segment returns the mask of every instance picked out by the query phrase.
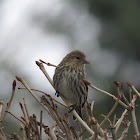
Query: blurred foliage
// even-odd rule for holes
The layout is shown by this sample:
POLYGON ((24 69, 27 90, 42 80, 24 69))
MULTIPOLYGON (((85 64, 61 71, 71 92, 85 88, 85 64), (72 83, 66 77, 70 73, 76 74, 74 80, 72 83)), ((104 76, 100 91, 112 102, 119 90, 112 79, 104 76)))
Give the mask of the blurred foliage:
POLYGON ((140 48, 140 25, 140 15, 139 17, 140 9, 140 1, 136 0, 133 1, 129 0, 125 0, 123 1, 119 0, 115 1, 107 0, 106 1, 102 0, 87 0, 86 3, 88 6, 89 12, 95 16, 101 21, 102 29, 100 33, 99 39, 100 45, 103 49, 108 49, 118 53, 118 54, 130 59, 132 58, 138 60, 140 60, 140 54, 139 56, 140 48))

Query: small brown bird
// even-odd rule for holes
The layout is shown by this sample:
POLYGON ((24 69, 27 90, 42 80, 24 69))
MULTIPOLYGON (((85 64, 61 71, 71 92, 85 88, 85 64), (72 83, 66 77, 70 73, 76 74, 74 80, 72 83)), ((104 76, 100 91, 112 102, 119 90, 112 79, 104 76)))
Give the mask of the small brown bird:
MULTIPOLYGON (((71 105, 77 112, 81 117, 82 118, 81 110, 85 103, 87 99, 88 91, 88 87, 83 81, 83 79, 86 79, 85 64, 89 64, 89 63, 86 59, 86 58, 85 54, 80 51, 76 50, 75 50, 65 56, 58 66, 56 68, 55 73, 53 79, 54 86, 58 95, 60 94, 61 95, 65 98, 65 100, 69 102, 71 105)), ((75 119, 74 116, 73 119, 75 119)))

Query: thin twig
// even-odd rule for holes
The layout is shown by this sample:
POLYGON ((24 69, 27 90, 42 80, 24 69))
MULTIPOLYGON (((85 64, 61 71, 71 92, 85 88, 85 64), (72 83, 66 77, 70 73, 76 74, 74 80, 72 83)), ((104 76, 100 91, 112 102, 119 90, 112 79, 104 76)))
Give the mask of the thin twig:
POLYGON ((42 140, 42 121, 43 115, 43 111, 41 111, 40 114, 40 140, 42 140))
POLYGON ((117 140, 124 140, 128 133, 128 130, 130 126, 131 122, 127 122, 124 130, 121 135, 121 137, 117 140))
POLYGON ((1 115, 4 103, 3 101, 0 101, 0 117, 1 119, 1 115))
POLYGON ((26 104, 24 97, 23 99, 24 105, 28 119, 29 122, 30 120, 30 118, 28 110, 26 104))
POLYGON ((11 112, 5 111, 8 113, 16 119, 26 126, 26 125, 23 121, 18 118, 13 114, 11 112))
POLYGON ((136 89, 131 83, 127 82, 127 84, 138 96, 140 99, 140 94, 136 89))
POLYGON ((57 140, 56 134, 55 133, 51 128, 47 127, 45 130, 45 133, 48 134, 49 137, 53 140, 57 140))
POLYGON ((85 114, 86 116, 87 123, 88 125, 90 121, 89 116, 86 105, 84 105, 85 114))
POLYGON ((109 140, 107 136, 107 133, 105 131, 104 136, 105 140, 109 140))
POLYGON ((93 111, 94 101, 91 102, 90 113, 91 117, 93 117, 93 111))
POLYGON ((42 106, 49 112, 48 108, 41 103, 39 99, 35 94, 33 91, 32 93, 32 91, 25 81, 19 77, 17 76, 16 75, 16 79, 22 83, 27 89, 29 92, 30 94, 31 92, 31 94, 41 106, 42 106))
POLYGON ((110 126, 111 131, 112 135, 112 139, 114 140, 118 140, 117 139, 116 131, 114 126, 110 126))
POLYGON ((122 96, 123 91, 122 88, 123 90, 123 86, 119 92, 119 88, 117 87, 118 98, 117 99, 113 107, 106 117, 105 118, 101 123, 98 129, 101 128, 101 127, 111 115, 115 110, 122 96))
MULTIPOLYGON (((99 124, 98 124, 96 119, 93 117, 90 119, 89 126, 90 128, 93 124, 97 124, 97 129, 99 126, 99 124)), ((101 128, 98 130, 99 137, 100 135, 101 137, 104 136, 105 131, 101 128)), ((85 127, 83 130, 79 135, 80 136, 82 136, 86 131, 85 127)), ((93 134, 92 138, 94 136, 93 134)))
MULTIPOLYGON (((89 127, 81 118, 74 109, 73 111, 72 111, 75 117, 83 126, 84 127, 86 128, 88 132, 92 135, 94 135, 94 133, 89 127)), ((41 63, 37 61, 36 62, 36 63, 40 68, 49 81, 54 88, 53 84, 53 81, 52 80, 46 71, 42 63, 41 63)), ((67 106, 69 106, 69 103, 65 100, 63 96, 62 97, 60 93, 60 96, 67 106)))
POLYGON ((56 122, 60 128, 63 132, 64 134, 65 132, 67 136, 67 132, 66 129, 63 124, 62 121, 62 119, 61 119, 57 116, 56 112, 52 107, 51 105, 50 107, 50 104, 47 99, 46 99, 44 95, 41 97, 42 104, 43 103, 46 107, 47 105, 48 111, 49 109, 50 114, 52 117, 56 122))
POLYGON ((24 119, 26 123, 27 126, 28 123, 26 117, 26 115, 24 109, 24 108, 21 102, 19 102, 19 104, 21 108, 22 112, 24 116, 24 119))
POLYGON ((120 98, 118 98, 115 103, 114 105, 108 114, 105 118, 101 123, 98 129, 99 130, 106 121, 111 115, 115 110, 119 102, 120 98))
MULTIPOLYGON (((27 131, 28 129, 27 134, 28 134, 27 137, 28 135, 28 140, 32 139, 31 138, 30 136, 31 128, 31 124, 29 123, 28 127, 27 131)), ((30 119, 30 121, 31 121, 31 120, 30 119)))
POLYGON ((36 133, 37 135, 36 131, 37 133, 36 128, 35 121, 33 116, 34 116, 34 113, 32 117, 31 115, 30 118, 30 123, 29 124, 31 128, 30 130, 32 131, 30 131, 33 137, 33 140, 35 138, 36 140, 37 136, 36 133))
MULTIPOLYGON (((51 97, 54 101, 63 106, 66 108, 69 108, 67 106, 55 99, 56 98, 51 97)), ((50 96, 50 95, 42 91, 35 89, 31 89, 31 90, 39 92, 45 94, 46 96, 50 96)), ((20 89, 28 89, 26 88, 17 88, 20 89)))
POLYGON ((136 136, 137 140, 140 140, 140 135, 137 122, 135 112, 135 102, 133 103, 132 104, 133 109, 131 110, 132 120, 134 128, 134 129, 136 136))
POLYGON ((107 120, 110 124, 111 126, 112 124, 112 123, 110 119, 108 118, 107 118, 108 117, 102 114, 100 115, 103 117, 108 119, 107 120))
POLYGON ((116 114, 114 114, 113 127, 115 125, 116 119, 116 114))
POLYGON ((115 126, 116 128, 116 132, 117 132, 122 122, 125 117, 125 116, 128 111, 126 108, 125 110, 122 114, 120 119, 116 122, 115 126))
POLYGON ((47 73, 43 64, 37 61, 36 62, 36 63, 42 71, 52 86, 54 87, 53 82, 48 73, 47 73))
POLYGON ((26 140, 26 133, 24 127, 21 125, 22 134, 23 140, 26 140))
POLYGON ((46 63, 46 62, 40 59, 39 60, 39 61, 49 66, 58 67, 55 65, 50 63, 46 63))
POLYGON ((0 127, 3 121, 6 116, 7 112, 9 109, 11 105, 11 103, 13 99, 15 92, 16 85, 16 81, 14 79, 13 83, 12 87, 13 86, 12 90, 12 94, 10 99, 8 103, 4 113, 2 117, 1 116, 0 127))
POLYGON ((38 140, 41 140, 39 139, 40 137, 39 131, 37 123, 36 116, 37 115, 33 114, 34 126, 35 126, 36 132, 35 132, 38 138, 38 140))
MULTIPOLYGON (((125 110, 122 114, 120 119, 116 122, 115 126, 116 128, 116 133, 119 128, 122 122, 126 115, 126 114, 128 111, 126 108, 125 110)), ((130 104, 129 104, 131 107, 131 104, 135 103, 136 99, 137 101, 137 97, 138 96, 134 95, 132 100, 130 104)))
POLYGON ((124 94, 124 92, 122 96, 127 105, 129 106, 129 102, 125 96, 124 94))
MULTIPOLYGON (((117 97, 116 97, 108 92, 105 91, 98 88, 93 85, 88 81, 84 79, 83 81, 87 84, 92 88, 99 92, 100 92, 112 98, 117 101, 117 97)), ((120 100, 119 101, 119 102, 121 105, 127 109, 129 109, 129 106, 128 106, 120 100)))
POLYGON ((72 137, 72 132, 70 128, 71 126, 70 127, 69 117, 68 113, 65 113, 65 119, 63 119, 63 122, 66 124, 69 131, 70 136, 72 137))
POLYGON ((80 140, 80 138, 74 127, 70 126, 70 129, 73 133, 76 139, 76 140, 80 140))

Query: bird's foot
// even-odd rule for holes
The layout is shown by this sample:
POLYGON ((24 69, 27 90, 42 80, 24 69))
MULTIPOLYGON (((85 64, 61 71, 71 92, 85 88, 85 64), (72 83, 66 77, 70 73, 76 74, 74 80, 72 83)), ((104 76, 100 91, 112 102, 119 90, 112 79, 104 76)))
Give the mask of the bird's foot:
POLYGON ((77 103, 70 105, 70 108, 69 113, 70 113, 75 109, 77 108, 77 103))
POLYGON ((58 97, 59 97, 59 93, 56 91, 55 95, 58 97))

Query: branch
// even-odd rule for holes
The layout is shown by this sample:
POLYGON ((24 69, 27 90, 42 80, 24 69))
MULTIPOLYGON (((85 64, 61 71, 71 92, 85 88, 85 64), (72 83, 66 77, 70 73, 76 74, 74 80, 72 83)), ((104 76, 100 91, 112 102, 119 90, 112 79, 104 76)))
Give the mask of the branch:
POLYGON ((113 107, 105 118, 101 123, 98 129, 99 130, 106 121, 111 115, 115 110, 119 102, 120 98, 119 97, 113 107))
POLYGON ((2 101, 0 101, 0 119, 1 117, 2 110, 4 103, 3 101, 2 101))
POLYGON ((39 60, 39 61, 49 66, 58 67, 55 65, 50 63, 46 63, 46 62, 40 59, 39 60))
POLYGON ((13 114, 11 112, 5 111, 8 113, 16 119, 26 126, 26 125, 23 121, 18 118, 13 114))
POLYGON ((40 140, 42 140, 42 121, 43 115, 43 111, 41 111, 40 114, 40 140))
POLYGON ((57 112, 55 107, 54 109, 50 104, 49 102, 44 95, 41 97, 42 104, 43 103, 46 107, 47 105, 48 111, 49 109, 50 114, 52 117, 56 122, 59 126, 62 131, 62 132, 67 134, 66 128, 65 127, 62 122, 62 120, 56 112, 57 112))
POLYGON ((112 135, 112 139, 114 140, 118 140, 117 139, 116 131, 114 126, 110 126, 111 131, 112 135))
POLYGON ((16 81, 14 79, 13 83, 12 87, 13 86, 12 90, 12 94, 10 99, 8 103, 7 104, 6 110, 5 111, 1 119, 0 124, 1 125, 3 121, 6 116, 7 112, 9 109, 11 105, 11 103, 13 99, 15 92, 16 85, 16 81))
POLYGON ((46 71, 43 64, 37 61, 36 62, 36 63, 42 71, 52 86, 54 87, 53 84, 53 82, 49 75, 46 71))
MULTIPOLYGON (((132 105, 133 109, 131 110, 132 120, 134 128, 134 129, 136 136, 137 140, 140 140, 140 135, 137 123, 135 112, 135 102, 133 102, 132 105)), ((135 98, 134 96, 133 98, 135 98)))
MULTIPOLYGON (((125 118, 128 111, 126 108, 125 110, 122 114, 120 119, 116 122, 115 126, 116 128, 116 133, 119 128, 124 118, 125 118)), ((131 107, 131 104, 135 103, 136 99, 137 101, 137 97, 138 96, 134 95, 132 100, 130 104, 129 104, 131 107)))
POLYGON ((121 137, 117 140, 122 140, 127 136, 129 127, 130 127, 131 122, 126 122, 124 131, 122 132, 121 137))
MULTIPOLYGON (((68 107, 64 104, 55 99, 56 98, 51 97, 54 101, 63 106, 66 108, 70 108, 68 107)), ((31 89, 31 90, 39 92, 45 94, 46 96, 50 96, 50 95, 42 91, 35 89, 31 89)), ((20 89, 28 89, 26 88, 17 88, 20 89)))
POLYGON ((25 128, 21 125, 22 134, 23 140, 26 140, 26 135, 25 128))
POLYGON ((17 76, 16 75, 16 79, 22 83, 27 89, 29 92, 30 94, 31 92, 31 94, 41 106, 42 106, 49 112, 48 108, 41 103, 39 99, 35 94, 33 91, 32 93, 32 91, 25 81, 19 77, 17 76))
POLYGON ((125 110, 122 114, 120 119, 116 122, 115 126, 116 128, 116 132, 117 132, 122 122, 126 115, 126 114, 128 111, 126 108, 125 110))
MULTIPOLYGON (((85 127, 88 132, 92 135, 94 135, 94 133, 89 127, 81 118, 74 109, 73 112, 72 110, 73 114, 78 121, 84 126, 82 127, 85 127)), ((54 88, 52 79, 50 77, 44 67, 43 64, 37 61, 36 62, 36 63, 40 68, 44 74, 51 84, 53 88, 54 88)), ((65 100, 63 96, 62 97, 60 93, 60 96, 64 102, 65 102, 68 107, 69 105, 69 103, 65 100)))
POLYGON ((51 128, 47 127, 46 126, 45 133, 48 134, 49 137, 53 140, 57 140, 56 134, 55 133, 51 128))
POLYGON ((138 96, 140 99, 140 94, 136 89, 131 83, 127 82, 127 84, 138 96))
MULTIPOLYGON (((85 79, 83 81, 92 88, 99 92, 100 92, 112 98, 117 101, 117 98, 113 95, 108 92, 105 91, 98 88, 93 85, 88 81, 85 79)), ((127 109, 130 109, 130 107, 128 106, 120 100, 119 101, 119 102, 121 105, 127 109)))

